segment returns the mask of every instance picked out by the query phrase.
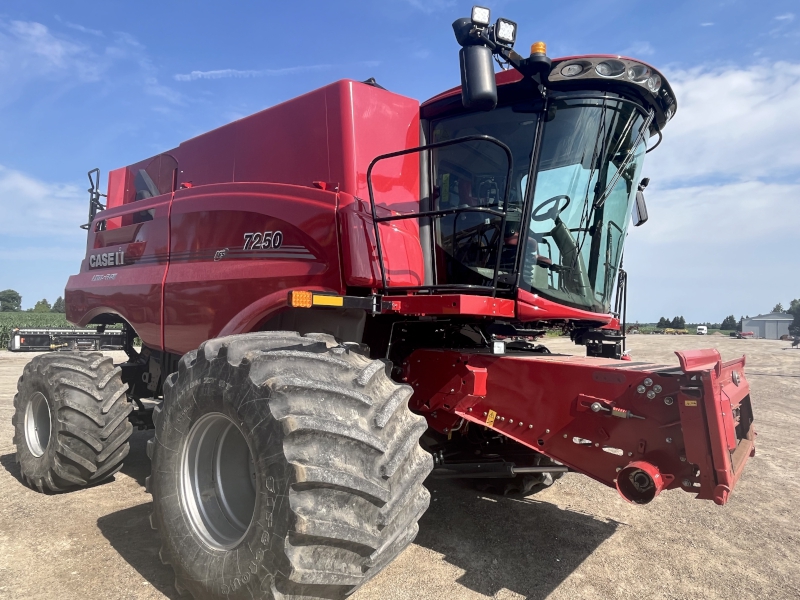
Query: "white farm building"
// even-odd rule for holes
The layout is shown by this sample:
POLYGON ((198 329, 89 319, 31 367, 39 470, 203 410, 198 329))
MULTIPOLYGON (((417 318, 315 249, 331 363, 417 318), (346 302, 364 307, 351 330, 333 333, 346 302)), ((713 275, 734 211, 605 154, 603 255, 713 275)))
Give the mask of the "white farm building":
POLYGON ((743 320, 742 327, 742 332, 753 332, 755 338, 774 339, 776 340, 789 333, 789 327, 793 321, 794 317, 792 315, 784 313, 770 313, 743 320))

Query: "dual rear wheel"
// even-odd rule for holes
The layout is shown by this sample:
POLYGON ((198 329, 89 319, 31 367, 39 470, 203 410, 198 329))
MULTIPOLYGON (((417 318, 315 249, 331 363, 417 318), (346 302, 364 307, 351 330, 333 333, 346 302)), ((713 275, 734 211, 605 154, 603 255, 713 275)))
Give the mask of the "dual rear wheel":
POLYGON ((409 386, 395 384, 387 375, 387 363, 371 360, 328 336, 302 335, 285 332, 272 332, 213 339, 182 358, 178 371, 166 380, 163 405, 154 412, 156 435, 147 445, 153 468, 146 485, 153 496, 152 526, 161 533, 161 559, 175 569, 177 590, 190 592, 195 598, 344 598, 375 575, 411 542, 418 532, 417 522, 429 504, 429 494, 421 484, 432 468, 432 458, 419 447, 419 438, 426 428, 426 421, 408 410, 409 386))

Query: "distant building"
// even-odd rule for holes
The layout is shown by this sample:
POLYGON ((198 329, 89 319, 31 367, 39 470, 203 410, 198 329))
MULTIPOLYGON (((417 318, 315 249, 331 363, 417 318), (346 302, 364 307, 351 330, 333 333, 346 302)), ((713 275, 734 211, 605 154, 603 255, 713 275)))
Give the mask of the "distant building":
POLYGON ((753 332, 754 336, 758 338, 771 339, 780 339, 780 337, 789 333, 789 327, 793 321, 794 317, 792 315, 784 313, 770 313, 743 320, 742 326, 742 332, 753 332))

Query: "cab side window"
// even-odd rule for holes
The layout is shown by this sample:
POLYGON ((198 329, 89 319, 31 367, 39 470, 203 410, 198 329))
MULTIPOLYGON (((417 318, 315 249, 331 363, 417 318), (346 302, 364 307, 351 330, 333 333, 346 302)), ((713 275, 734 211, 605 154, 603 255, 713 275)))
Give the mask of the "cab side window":
MULTIPOLYGON (((174 188, 174 183, 178 165, 175 158, 167 154, 163 154, 154 158, 143 168, 138 165, 132 168, 133 172, 133 179, 135 191, 133 201, 143 200, 172 192, 174 188)), ((152 220, 154 215, 154 209, 137 212, 133 216, 133 223, 139 223, 152 220)))

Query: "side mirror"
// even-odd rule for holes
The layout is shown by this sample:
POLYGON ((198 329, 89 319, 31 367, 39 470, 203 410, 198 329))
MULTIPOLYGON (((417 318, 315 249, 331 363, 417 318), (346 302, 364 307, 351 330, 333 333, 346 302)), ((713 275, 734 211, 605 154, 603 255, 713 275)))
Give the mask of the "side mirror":
POLYGON ((648 214, 644 194, 643 192, 649 183, 649 178, 644 178, 639 185, 638 188, 632 212, 633 225, 636 227, 640 226, 647 222, 648 218, 648 214))
POLYGON ((461 70, 462 96, 463 106, 468 109, 489 111, 496 107, 498 98, 494 70, 492 49, 478 44, 462 48, 459 53, 461 70))
POLYGON ((459 53, 462 90, 462 103, 465 108, 473 110, 491 110, 495 108, 497 103, 497 90, 494 71, 493 52, 491 48, 485 44, 480 36, 473 35, 475 25, 471 18, 457 19, 453 24, 454 33, 458 42, 462 47, 459 53))

